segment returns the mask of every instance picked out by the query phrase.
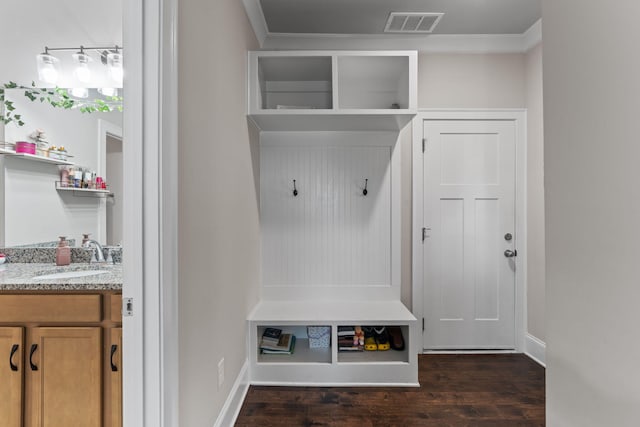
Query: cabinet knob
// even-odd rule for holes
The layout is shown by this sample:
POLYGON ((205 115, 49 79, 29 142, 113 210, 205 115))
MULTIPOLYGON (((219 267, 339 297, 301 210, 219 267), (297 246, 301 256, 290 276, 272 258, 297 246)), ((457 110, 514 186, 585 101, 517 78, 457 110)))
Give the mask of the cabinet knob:
POLYGON ((114 343, 111 347, 110 358, 111 370, 112 372, 116 372, 118 371, 118 367, 114 364, 114 355, 117 350, 118 346, 115 344, 114 343))
POLYGON ((33 355, 37 349, 38 345, 36 344, 32 344, 30 351, 30 355, 29 360, 30 366, 32 371, 38 371, 38 367, 33 363, 33 355))
POLYGON ((9 360, 10 366, 11 371, 18 371, 18 366, 13 363, 13 358, 15 354, 18 350, 19 349, 19 345, 18 344, 14 344, 12 347, 9 360))

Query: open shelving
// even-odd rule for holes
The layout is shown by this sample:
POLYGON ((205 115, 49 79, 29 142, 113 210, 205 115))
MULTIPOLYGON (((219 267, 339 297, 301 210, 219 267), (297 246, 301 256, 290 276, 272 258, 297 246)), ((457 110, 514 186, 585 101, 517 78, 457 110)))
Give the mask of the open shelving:
POLYGON ((21 159, 56 165, 74 165, 74 163, 66 160, 62 160, 36 155, 24 153, 16 153, 15 151, 5 148, 0 148, 0 154, 21 159))
POLYGON ((260 128, 267 131, 286 130, 398 130, 404 127, 417 112, 417 53, 413 51, 258 51, 249 53, 249 114, 260 128))

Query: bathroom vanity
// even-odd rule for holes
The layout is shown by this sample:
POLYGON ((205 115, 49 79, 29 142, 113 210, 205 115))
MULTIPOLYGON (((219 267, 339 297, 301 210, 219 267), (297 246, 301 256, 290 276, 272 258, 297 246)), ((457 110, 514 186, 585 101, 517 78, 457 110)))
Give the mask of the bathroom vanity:
POLYGON ((3 419, 3 426, 11 427, 57 425, 96 427, 103 426, 122 426, 122 316, 121 310, 122 265, 105 265, 73 264, 65 267, 36 263, 11 263, 0 266, 0 379, 0 413, 3 419))

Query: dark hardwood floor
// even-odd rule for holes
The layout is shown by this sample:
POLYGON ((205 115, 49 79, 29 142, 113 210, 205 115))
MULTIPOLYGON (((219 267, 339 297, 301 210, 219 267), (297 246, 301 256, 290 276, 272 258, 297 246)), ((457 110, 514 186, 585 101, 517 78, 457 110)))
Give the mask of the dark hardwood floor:
POLYGON ((490 427, 543 426, 545 422, 545 369, 523 355, 419 355, 419 374, 420 388, 333 388, 273 387, 251 386, 236 423, 237 427, 300 426, 390 427, 395 426, 485 426, 490 427))

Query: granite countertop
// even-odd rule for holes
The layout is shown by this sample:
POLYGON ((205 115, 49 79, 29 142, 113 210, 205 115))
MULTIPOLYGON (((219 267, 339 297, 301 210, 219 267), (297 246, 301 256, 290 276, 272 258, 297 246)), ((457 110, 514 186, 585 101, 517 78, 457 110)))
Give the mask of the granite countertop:
POLYGON ((66 266, 59 267, 50 263, 5 263, 0 266, 0 291, 45 291, 49 290, 70 291, 101 290, 122 290, 122 264, 96 264, 76 263, 66 266), (81 271, 87 270, 106 270, 106 273, 88 276, 71 278, 41 279, 33 279, 38 276, 64 272, 81 271))

